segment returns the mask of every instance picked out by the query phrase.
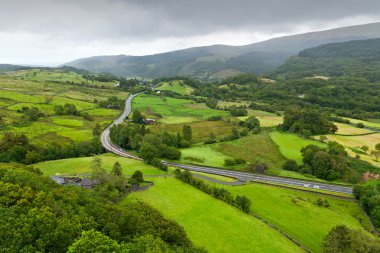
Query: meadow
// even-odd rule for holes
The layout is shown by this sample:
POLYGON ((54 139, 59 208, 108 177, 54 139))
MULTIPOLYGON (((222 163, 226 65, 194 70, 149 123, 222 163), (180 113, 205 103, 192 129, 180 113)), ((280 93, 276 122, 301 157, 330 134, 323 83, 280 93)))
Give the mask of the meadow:
POLYGON ((315 145, 325 148, 326 146, 327 145, 318 141, 303 138, 295 134, 278 132, 271 132, 270 137, 276 145, 278 145, 279 149, 281 153, 285 158, 295 160, 298 164, 302 164, 302 157, 301 150, 302 148, 312 144, 315 145))
POLYGON ((244 213, 239 210, 200 191, 172 177, 166 178, 154 178, 148 179, 154 181, 154 186, 147 190, 142 192, 135 192, 127 196, 120 204, 122 207, 124 203, 131 201, 140 200, 148 203, 159 210, 166 217, 174 220, 184 228, 189 237, 196 246, 204 247, 209 253, 218 252, 302 252, 302 250, 278 232, 257 219, 244 213))
POLYGON ((31 70, 26 71, 18 71, 0 75, 0 113, 3 117, 3 122, 4 126, 0 130, 0 137, 6 132, 22 133, 29 137, 33 144, 45 144, 51 142, 57 142, 62 143, 74 141, 90 141, 93 137, 92 130, 98 123, 104 126, 110 123, 122 111, 118 110, 105 108, 100 108, 96 102, 109 96, 116 96, 123 99, 128 96, 127 92, 119 91, 115 89, 87 87, 80 84, 76 78, 81 75, 71 72, 48 72, 44 70, 36 70, 36 75, 32 74, 31 70), (89 114, 91 119, 85 118, 81 116, 68 116, 63 115, 59 116, 55 114, 54 107, 58 105, 62 106, 67 103, 75 105, 77 110, 81 113, 85 112, 89 114), (36 121, 29 122, 24 119, 21 111, 23 107, 36 108, 44 114, 44 117, 40 118, 36 121), (60 83, 56 84, 57 76, 60 76, 62 80, 69 81, 75 84, 60 83))
POLYGON ((247 196, 251 201, 251 212, 272 223, 296 239, 313 252, 322 252, 322 243, 323 239, 331 229, 335 226, 343 224, 356 229, 371 230, 370 223, 357 204, 352 201, 348 201, 330 197, 323 196, 316 194, 260 184, 252 183, 251 184, 239 186, 225 186, 225 188, 234 194, 247 196), (328 201, 329 207, 318 206, 316 203, 318 197, 328 201))
MULTIPOLYGON (((88 175, 92 173, 91 164, 94 157, 81 157, 79 158, 73 158, 42 162, 32 165, 37 168, 38 168, 46 175, 88 175)), ((113 166, 115 162, 119 162, 121 164, 123 175, 132 175, 136 170, 140 170, 145 175, 151 175, 166 174, 166 173, 150 165, 144 163, 140 161, 127 158, 120 157, 112 154, 105 154, 97 156, 97 157, 101 158, 104 167, 107 171, 111 171, 113 166)))
POLYGON ((160 83, 159 88, 158 86, 155 90, 165 91, 169 91, 182 95, 190 95, 193 93, 194 89, 191 87, 185 84, 184 84, 182 80, 175 80, 173 81, 160 83))
MULTIPOLYGON (((217 137, 221 137, 231 133, 231 129, 234 127, 238 127, 227 121, 224 120, 212 121, 190 122, 186 124, 192 127, 192 131, 193 143, 199 143, 204 141, 208 138, 210 133, 214 133, 217 137)), ((154 133, 161 133, 165 131, 181 133, 183 127, 183 123, 181 124, 158 124, 150 126, 149 125, 149 129, 154 133)))
POLYGON ((228 113, 224 111, 220 111, 208 108, 205 104, 201 103, 197 103, 193 101, 184 99, 179 99, 168 97, 163 97, 151 95, 147 95, 143 94, 135 98, 132 106, 134 110, 138 110, 142 112, 146 115, 151 118, 156 118, 159 122, 164 123, 172 123, 170 124, 178 123, 186 123, 200 121, 204 120, 212 116, 228 116, 228 113))

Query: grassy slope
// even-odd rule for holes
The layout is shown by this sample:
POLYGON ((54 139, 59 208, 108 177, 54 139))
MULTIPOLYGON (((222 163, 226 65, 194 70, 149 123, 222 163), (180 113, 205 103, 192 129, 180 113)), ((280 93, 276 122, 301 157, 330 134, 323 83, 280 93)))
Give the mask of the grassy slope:
POLYGON ((77 141, 87 141, 93 139, 92 130, 97 123, 104 125, 108 124, 121 112, 118 110, 98 108, 94 100, 104 99, 105 97, 114 95, 124 99, 128 93, 110 89, 102 89, 87 87, 76 85, 51 83, 51 81, 57 81, 58 75, 63 80, 80 84, 83 80, 77 79, 78 74, 70 72, 66 73, 58 73, 35 70, 38 75, 34 76, 31 71, 20 71, 0 76, 0 98, 4 105, 0 112, 4 119, 6 127, 0 131, 0 136, 6 131, 10 131, 20 133, 24 133, 31 138, 32 144, 48 143, 54 141, 60 142, 77 141), (82 117, 74 116, 56 116, 53 108, 57 105, 63 105, 66 103, 75 104, 79 111, 86 111, 93 117, 92 121, 86 120, 82 117), (25 106, 38 108, 47 116, 35 122, 24 122, 21 114, 16 111, 25 106), (48 105, 45 101, 46 96, 53 96, 52 100, 48 105))
POLYGON ((317 141, 306 139, 294 134, 278 132, 274 132, 270 133, 270 135, 271 139, 279 146, 280 151, 286 158, 294 160, 299 164, 301 164, 302 160, 301 149, 306 146, 312 144, 322 147, 327 147, 325 146, 327 145, 317 141))
MULTIPOLYGON (((91 164, 93 157, 82 157, 78 158, 72 158, 52 161, 48 161, 35 164, 34 167, 41 169, 46 175, 64 174, 65 175, 82 175, 91 173, 91 164)), ((164 174, 166 173, 154 167, 133 159, 124 158, 109 154, 105 154, 98 156, 102 159, 105 169, 111 170, 113 165, 117 161, 121 164, 124 174, 133 174, 135 170, 140 170, 144 174, 149 175, 164 174)))
POLYGON ((167 82, 162 82, 161 85, 155 90, 166 91, 171 91, 178 94, 185 95, 189 95, 193 93, 194 89, 191 87, 182 83, 184 82, 181 80, 173 80, 175 81, 167 82))
POLYGON ((133 193, 125 198, 123 202, 139 199, 151 204, 167 217, 173 219, 183 226, 188 235, 195 245, 204 247, 210 252, 298 252, 302 251, 279 233, 258 220, 228 205, 221 201, 217 200, 182 182, 174 178, 156 178, 152 179, 156 185, 146 191, 133 193))
MULTIPOLYGON (((207 121, 187 123, 192 127, 192 132, 193 142, 196 143, 202 142, 206 140, 211 132, 218 136, 222 136, 231 133, 231 129, 235 126, 234 125, 224 120, 218 121, 207 121)), ((158 133, 166 131, 173 132, 177 132, 182 133, 183 124, 156 124, 158 125, 153 125, 148 128, 154 133, 158 133)))
POLYGON ((170 98, 171 97, 161 97, 150 95, 142 95, 133 100, 133 108, 142 112, 143 112, 150 117, 155 117, 155 113, 161 114, 163 118, 158 120, 161 122, 173 124, 176 123, 182 123, 205 120, 209 117, 218 115, 225 116, 229 113, 222 111, 220 111, 208 108, 205 104, 200 104, 190 100, 170 98))
POLYGON ((344 224, 353 228, 358 229, 370 228, 369 222, 355 202, 350 202, 309 193, 280 188, 258 184, 251 184, 242 186, 225 187, 234 194, 244 195, 250 198, 252 202, 251 208, 252 212, 272 223, 291 235, 314 252, 321 252, 321 247, 322 241, 332 227, 340 224, 344 224), (319 197, 329 200, 330 208, 320 207, 313 204, 319 197))

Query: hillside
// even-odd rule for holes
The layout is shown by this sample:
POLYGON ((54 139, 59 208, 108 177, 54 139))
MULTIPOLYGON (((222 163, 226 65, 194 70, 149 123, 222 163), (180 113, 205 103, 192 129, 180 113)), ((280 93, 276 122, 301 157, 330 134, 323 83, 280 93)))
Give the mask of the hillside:
POLYGON ((240 72, 251 72, 259 74, 266 74, 285 62, 291 56, 304 49, 328 43, 375 38, 380 37, 380 23, 373 23, 364 25, 348 27, 283 37, 276 38, 266 41, 243 46, 214 45, 210 46, 192 48, 153 55, 141 56, 128 56, 124 55, 110 56, 98 56, 76 60, 65 64, 66 65, 88 70, 94 72, 109 72, 121 76, 151 78, 166 76, 186 75, 198 77, 207 77, 212 76, 218 78, 218 73, 229 72, 233 73, 240 72))
POLYGON ((16 65, 6 64, 0 64, 0 73, 5 72, 11 71, 15 71, 25 69, 29 69, 29 67, 16 65))
POLYGON ((321 75, 326 76, 348 76, 363 77, 370 81, 376 81, 380 80, 380 73, 379 69, 380 65, 380 39, 370 39, 368 40, 352 41, 346 42, 325 44, 317 47, 307 49, 302 51, 295 57, 290 58, 287 62, 278 68, 277 73, 283 75, 288 78, 301 77, 305 77, 321 75))

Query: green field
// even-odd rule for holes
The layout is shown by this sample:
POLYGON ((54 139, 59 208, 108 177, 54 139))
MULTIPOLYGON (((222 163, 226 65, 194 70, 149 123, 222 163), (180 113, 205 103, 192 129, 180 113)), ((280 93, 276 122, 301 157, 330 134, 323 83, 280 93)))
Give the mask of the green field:
POLYGON ((192 147, 184 149, 181 150, 182 154, 181 158, 181 162, 199 164, 207 166, 224 167, 224 160, 232 157, 228 155, 222 153, 215 150, 215 145, 196 145, 192 146, 192 147))
MULTIPOLYGON (((81 157, 79 158, 72 158, 52 161, 48 161, 35 164, 33 166, 40 169, 44 174, 49 175, 87 175, 91 173, 91 163, 94 157, 81 157)), ((110 154, 105 154, 98 156, 102 159, 104 167, 109 171, 111 170, 113 165, 117 161, 121 164, 123 173, 127 175, 130 175, 134 173, 134 171, 138 170, 142 171, 144 175, 151 175, 164 174, 166 173, 154 167, 139 161, 110 154)))
POLYGON ((50 71, 38 70, 18 71, 0 75, 0 105, 3 105, 0 110, 0 114, 3 118, 5 125, 0 131, 0 137, 6 132, 22 133, 29 137, 33 144, 39 144, 53 142, 63 143, 73 141, 90 141, 93 137, 92 130, 98 122, 103 126, 110 123, 120 114, 119 110, 99 108, 97 100, 105 99, 109 96, 116 96, 123 99, 128 96, 127 92, 120 91, 113 88, 98 88, 83 86, 81 82, 78 83, 75 78, 82 75, 71 72, 50 71), (80 116, 59 116, 55 114, 54 108, 57 104, 62 106, 67 103, 74 104, 79 112, 86 112, 91 116, 91 120, 80 116), (36 108, 43 112, 45 116, 33 122, 27 122, 20 111, 23 107, 36 108), (59 81, 57 77, 61 77, 63 83, 53 83, 59 81))
POLYGON ((380 122, 379 122, 375 120, 371 120, 367 121, 355 119, 349 118, 344 118, 347 119, 352 123, 356 124, 358 123, 362 123, 367 127, 378 129, 380 129, 380 122))
POLYGON ((159 210, 166 217, 174 220, 183 226, 189 237, 196 246, 205 247, 210 253, 217 252, 303 252, 298 247, 279 233, 262 222, 221 201, 217 200, 206 194, 174 178, 151 178, 155 185, 148 190, 141 192, 135 192, 126 197, 120 204, 137 199, 148 203, 159 210))
POLYGON ((162 97, 144 94, 137 97, 133 100, 133 109, 138 110, 142 112, 149 117, 152 117, 158 119, 158 121, 167 122, 168 119, 172 123, 182 123, 196 121, 200 121, 208 118, 212 116, 226 116, 229 114, 227 112, 215 110, 209 108, 204 104, 197 103, 193 101, 189 100, 181 99, 177 99, 169 97, 162 97))
POLYGON ((303 138, 295 134, 286 133, 278 132, 271 132, 270 135, 271 138, 276 145, 278 145, 280 151, 283 155, 285 158, 295 160, 298 164, 302 164, 302 160, 301 149, 306 146, 309 145, 313 144, 319 146, 323 148, 326 147, 326 144, 316 141, 303 138))
POLYGON ((248 185, 230 187, 225 185, 228 190, 235 194, 244 195, 250 198, 252 203, 251 207, 251 211, 256 214, 277 226, 295 238, 309 249, 315 252, 322 252, 321 246, 323 239, 332 228, 337 225, 343 224, 356 229, 371 229, 368 219, 364 215, 358 205, 354 202, 342 200, 310 193, 253 183, 248 185), (327 200, 331 207, 320 207, 313 203, 320 197, 327 200))
POLYGON ((160 83, 160 86, 156 88, 156 90, 165 91, 171 91, 178 94, 185 95, 190 95, 192 94, 194 90, 193 88, 189 86, 184 84, 182 80, 175 80, 173 81, 160 83))
MULTIPOLYGON (((223 120, 218 121, 213 121, 191 122, 187 124, 192 127, 192 132, 193 142, 196 143, 202 142, 208 139, 210 133, 214 133, 216 136, 220 137, 231 133, 231 129, 234 127, 240 128, 231 123, 223 120)), ((182 133, 183 124, 157 124, 149 127, 150 130, 154 133, 161 133, 165 131, 182 133)))

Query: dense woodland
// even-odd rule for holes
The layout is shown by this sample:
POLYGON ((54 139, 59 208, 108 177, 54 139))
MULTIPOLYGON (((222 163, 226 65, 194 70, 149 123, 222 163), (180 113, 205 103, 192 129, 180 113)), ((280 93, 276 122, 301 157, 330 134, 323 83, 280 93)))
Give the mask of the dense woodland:
POLYGON ((147 249, 151 249, 155 252, 203 252, 203 250, 195 249, 182 228, 174 222, 166 219, 157 211, 148 205, 140 202, 130 203, 123 206, 119 206, 112 203, 107 199, 100 196, 94 190, 84 190, 78 187, 60 186, 49 178, 42 175, 40 171, 29 168, 16 168, 9 166, 0 170, 0 207, 1 211, 0 228, 2 232, 0 236, 1 252, 146 252, 147 249))

